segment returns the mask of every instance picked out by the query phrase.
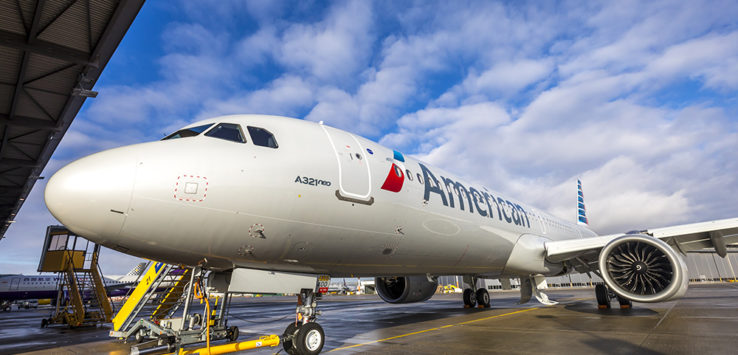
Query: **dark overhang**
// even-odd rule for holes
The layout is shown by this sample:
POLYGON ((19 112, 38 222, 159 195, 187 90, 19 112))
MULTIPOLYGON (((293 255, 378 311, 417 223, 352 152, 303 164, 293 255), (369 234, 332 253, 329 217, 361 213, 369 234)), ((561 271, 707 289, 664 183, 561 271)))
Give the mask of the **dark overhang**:
POLYGON ((144 0, 0 0, 0 240, 4 236, 51 156, 87 97, 96 95, 92 88, 144 3, 144 0))

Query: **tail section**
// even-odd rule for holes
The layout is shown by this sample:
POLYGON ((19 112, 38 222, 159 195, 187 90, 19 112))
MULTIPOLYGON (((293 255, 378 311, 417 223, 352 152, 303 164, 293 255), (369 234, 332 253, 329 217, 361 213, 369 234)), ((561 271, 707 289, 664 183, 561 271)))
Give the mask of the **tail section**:
POLYGON ((586 216, 586 209, 584 201, 582 186, 581 180, 577 179, 578 187, 578 211, 577 216, 578 224, 583 225, 588 225, 588 220, 586 216))

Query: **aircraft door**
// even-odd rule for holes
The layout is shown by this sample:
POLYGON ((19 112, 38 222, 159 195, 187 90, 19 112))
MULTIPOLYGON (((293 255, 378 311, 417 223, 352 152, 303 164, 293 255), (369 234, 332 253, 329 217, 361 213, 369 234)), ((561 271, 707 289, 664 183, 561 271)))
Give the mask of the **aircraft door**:
POLYGON ((20 282, 20 278, 18 277, 11 279, 10 290, 18 290, 20 282))
POLYGON ((339 198, 344 198, 355 202, 366 203, 371 203, 371 178, 369 165, 366 154, 364 149, 357 139, 349 133, 327 126, 321 125, 333 147, 338 164, 339 174, 339 198))

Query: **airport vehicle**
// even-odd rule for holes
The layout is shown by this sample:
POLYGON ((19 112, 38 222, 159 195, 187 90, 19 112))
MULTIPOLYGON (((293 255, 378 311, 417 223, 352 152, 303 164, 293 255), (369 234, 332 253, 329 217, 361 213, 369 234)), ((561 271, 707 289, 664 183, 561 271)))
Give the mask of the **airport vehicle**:
MULTIPOLYGON (((6 310, 12 301, 36 299, 55 299, 57 296, 60 276, 56 274, 48 275, 33 275, 12 274, 8 275, 0 275, 0 309, 6 310)), ((131 286, 135 286, 136 279, 141 273, 145 262, 130 271, 127 275, 123 275, 114 277, 105 277, 105 284, 109 295, 125 295, 131 286)), ((91 295, 85 295, 85 297, 91 297, 91 295)))
MULTIPOLYGON (((606 283, 595 288, 600 307, 609 307, 613 293, 625 308, 632 302, 659 302, 681 297, 687 290, 688 274, 679 252, 713 246, 723 256, 727 244, 738 241, 738 218, 601 236, 589 229, 580 184, 577 222, 566 221, 480 185, 469 183, 444 171, 363 138, 323 124, 275 116, 237 115, 218 117, 193 123, 158 141, 115 148, 77 160, 59 170, 48 182, 45 193, 47 207, 60 222, 79 235, 121 252, 173 264, 198 265, 229 280, 228 292, 254 291, 253 279, 272 286, 303 288, 297 284, 298 275, 375 276, 377 294, 388 303, 422 302, 430 298, 437 289, 437 275, 464 275, 463 301, 467 307, 490 305, 488 290, 476 287, 478 278, 521 278, 521 303, 534 297, 544 304, 554 303, 541 291, 546 277, 576 271, 600 274, 606 283)), ((325 336, 316 319, 315 302, 308 302, 297 308, 300 321, 290 323, 282 339, 288 352, 319 353, 325 336)))

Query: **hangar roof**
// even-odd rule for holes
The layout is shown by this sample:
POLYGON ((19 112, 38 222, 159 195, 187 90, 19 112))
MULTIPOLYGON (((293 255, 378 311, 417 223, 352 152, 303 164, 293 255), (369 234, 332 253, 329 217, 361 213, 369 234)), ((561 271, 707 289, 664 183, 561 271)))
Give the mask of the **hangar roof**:
POLYGON ((141 8, 145 0, 0 0, 0 239, 2 239, 54 151, 87 97, 96 95, 91 89, 141 8))

